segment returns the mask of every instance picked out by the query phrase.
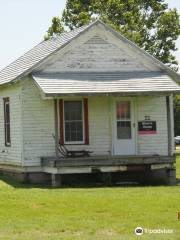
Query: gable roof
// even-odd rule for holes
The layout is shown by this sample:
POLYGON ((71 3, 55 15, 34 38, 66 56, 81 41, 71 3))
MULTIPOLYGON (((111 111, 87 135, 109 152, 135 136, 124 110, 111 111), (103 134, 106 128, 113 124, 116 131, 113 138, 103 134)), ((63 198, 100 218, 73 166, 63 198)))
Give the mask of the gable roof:
POLYGON ((86 29, 90 27, 92 25, 87 25, 89 26, 84 26, 76 29, 72 31, 63 33, 60 36, 54 37, 46 41, 43 41, 37 45, 29 51, 13 62, 2 70, 0 72, 0 85, 11 82, 12 81, 22 77, 23 76, 28 72, 32 70, 35 66, 55 52, 68 43, 74 38, 86 29))
POLYGON ((100 20, 98 20, 90 24, 82 27, 81 27, 69 32, 66 32, 56 37, 52 37, 51 39, 42 42, 33 48, 22 56, 0 71, 0 85, 1 85, 15 81, 27 75, 33 71, 35 67, 45 60, 54 53, 56 52, 76 38, 81 34, 92 27, 97 24, 101 24, 109 31, 117 37, 123 41, 127 43, 150 59, 155 64, 162 70, 163 70, 169 75, 175 79, 175 80, 180 81, 180 75, 179 75, 142 49, 137 46, 137 45, 126 38, 119 33, 115 31, 100 20))

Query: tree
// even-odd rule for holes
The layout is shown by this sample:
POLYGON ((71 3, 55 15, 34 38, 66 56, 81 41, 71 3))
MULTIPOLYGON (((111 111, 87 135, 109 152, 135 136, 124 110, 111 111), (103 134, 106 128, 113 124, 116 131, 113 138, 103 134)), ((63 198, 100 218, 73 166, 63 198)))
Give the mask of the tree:
POLYGON ((64 32, 64 27, 63 27, 61 19, 58 17, 53 17, 52 22, 52 24, 49 28, 45 36, 44 37, 45 40, 47 40, 51 37, 55 35, 58 35, 64 32))
POLYGON ((47 32, 49 37, 55 34, 60 34, 64 30, 63 25, 71 30, 78 27, 88 24, 97 18, 101 19, 115 29, 115 30, 120 32, 129 39, 167 65, 171 67, 175 70, 177 70, 177 62, 173 53, 176 49, 176 41, 180 33, 180 28, 179 15, 176 9, 168 9, 168 5, 162 0, 106 0, 67 0, 66 7, 63 12, 62 19, 54 22, 47 32))

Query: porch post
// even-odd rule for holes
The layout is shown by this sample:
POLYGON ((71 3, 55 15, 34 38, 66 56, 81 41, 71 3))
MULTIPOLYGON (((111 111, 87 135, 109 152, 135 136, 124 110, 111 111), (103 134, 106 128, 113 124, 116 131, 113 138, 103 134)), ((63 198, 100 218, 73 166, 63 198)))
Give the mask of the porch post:
POLYGON ((59 174, 51 174, 51 183, 52 187, 61 187, 61 175, 59 174))
POLYGON ((54 113, 55 127, 55 149, 56 157, 57 159, 59 155, 58 152, 59 139, 58 134, 58 119, 57 104, 57 99, 54 99, 54 113))
MULTIPOLYGON (((168 156, 173 156, 174 154, 174 147, 175 149, 174 142, 174 120, 173 103, 173 95, 169 96, 166 96, 167 115, 167 119, 168 135, 168 156)), ((167 184, 170 185, 176 185, 176 168, 175 168, 172 163, 170 168, 166 170, 167 178, 167 184)))
POLYGON ((109 154, 111 157, 114 153, 113 142, 114 144, 113 139, 114 141, 113 136, 114 136, 113 131, 113 110, 112 108, 113 100, 111 96, 109 96, 108 105, 110 106, 108 107, 109 113, 109 131, 110 141, 109 150, 109 154))
POLYGON ((174 141, 173 136, 173 111, 171 102, 171 98, 170 96, 166 96, 166 100, 167 112, 167 120, 168 136, 168 155, 171 156, 173 155, 173 146, 172 141, 174 141))

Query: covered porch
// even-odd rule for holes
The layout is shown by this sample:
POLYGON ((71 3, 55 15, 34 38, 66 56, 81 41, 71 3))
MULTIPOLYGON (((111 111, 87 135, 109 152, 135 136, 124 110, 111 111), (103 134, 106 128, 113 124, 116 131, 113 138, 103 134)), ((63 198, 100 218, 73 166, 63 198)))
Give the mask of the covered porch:
POLYGON ((41 93, 43 101, 54 100, 54 113, 55 127, 56 149, 58 149, 58 144, 67 145, 70 150, 83 148, 93 152, 93 155, 156 155, 161 155, 172 156, 174 152, 173 138, 173 103, 172 92, 175 92, 176 84, 172 81, 170 77, 160 72, 137 72, 133 73, 123 72, 89 72, 49 73, 36 73, 32 75, 41 93), (97 146, 102 147, 101 151, 96 151, 97 146))
POLYGON ((174 156, 173 131, 172 97, 171 93, 174 86, 170 78, 166 75, 154 72, 148 73, 137 73, 137 75, 125 73, 67 73, 54 75, 48 74, 34 74, 34 78, 37 85, 41 92, 43 100, 53 99, 54 103, 55 148, 55 155, 51 157, 41 156, 41 164, 43 172, 51 174, 53 183, 58 175, 74 174, 137 172, 149 172, 163 169, 166 171, 174 171, 173 165, 175 160, 174 156), (59 144, 64 145, 70 150, 86 150, 92 152, 89 157, 71 158, 62 156, 59 152, 59 144), (76 134, 73 135, 73 124, 77 126, 75 128, 76 134), (75 113, 74 108, 79 108, 75 113))

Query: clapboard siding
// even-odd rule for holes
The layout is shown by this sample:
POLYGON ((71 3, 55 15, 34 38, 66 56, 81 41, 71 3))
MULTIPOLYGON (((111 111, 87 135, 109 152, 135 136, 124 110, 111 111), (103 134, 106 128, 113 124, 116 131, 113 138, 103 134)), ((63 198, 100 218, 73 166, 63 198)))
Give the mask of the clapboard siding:
POLYGON ((95 152, 93 153, 96 154, 101 154, 99 155, 105 154, 109 154, 110 148, 109 128, 109 110, 108 106, 109 106, 108 102, 108 98, 89 98, 89 120, 90 146, 90 150, 95 152))
MULTIPOLYGON (((23 128, 24 150, 24 162, 25 166, 40 166, 40 157, 47 156, 55 156, 55 144, 54 140, 52 136, 55 132, 54 121, 54 109, 53 100, 43 100, 36 86, 28 79, 23 85, 23 128)), ((110 149, 109 126, 109 117, 108 98, 89 98, 89 135, 90 145, 76 145, 68 146, 69 149, 85 149, 93 151, 93 155, 109 154, 110 149)))
POLYGON ((54 124, 54 111, 53 100, 42 100, 41 96, 39 91, 32 81, 27 79, 27 80, 23 82, 22 100, 23 106, 22 110, 23 122, 24 156, 24 162, 25 166, 40 166, 40 156, 53 156, 55 153, 55 144, 52 135, 55 131, 54 124))
POLYGON ((16 84, 16 85, 1 89, 0 94, 0 164, 2 163, 16 165, 22 165, 22 137, 21 118, 21 88, 19 84, 16 84), (4 131, 4 109, 3 98, 6 98, 4 97, 9 97, 10 103, 10 122, 11 140, 11 144, 10 148, 5 146, 4 131))
POLYGON ((138 121, 143 121, 145 116, 150 116, 151 120, 153 120, 157 122, 157 134, 149 135, 138 135, 138 154, 151 154, 168 155, 168 142, 167 121, 167 116, 166 101, 166 97, 161 96, 163 97, 141 97, 137 98, 138 121))
POLYGON ((65 71, 63 72, 90 71, 121 71, 125 72, 134 71, 146 71, 150 68, 144 66, 144 64, 138 60, 136 56, 131 54, 122 47, 118 47, 114 44, 107 40, 103 40, 101 36, 96 35, 93 36, 84 43, 70 51, 68 51, 62 56, 56 57, 55 61, 44 68, 43 72, 58 72, 65 71))

